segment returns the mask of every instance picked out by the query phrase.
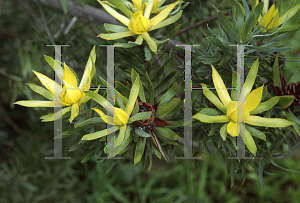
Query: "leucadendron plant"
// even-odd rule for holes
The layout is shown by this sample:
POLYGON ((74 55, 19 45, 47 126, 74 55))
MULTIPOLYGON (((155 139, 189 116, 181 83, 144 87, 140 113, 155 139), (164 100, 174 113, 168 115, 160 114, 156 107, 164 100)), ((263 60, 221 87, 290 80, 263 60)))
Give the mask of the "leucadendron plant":
MULTIPOLYGON (((146 1, 138 0, 133 0, 132 3, 127 1, 126 0, 124 4, 114 0, 101 1, 99 0, 98 1, 108 13, 121 22, 126 27, 122 26, 109 24, 106 23, 104 26, 106 30, 113 33, 105 34, 99 34, 99 38, 100 37, 107 40, 114 40, 126 37, 133 36, 137 35, 135 42, 128 42, 137 45, 141 45, 144 39, 145 40, 150 49, 156 54, 157 52, 157 43, 159 41, 153 38, 149 35, 149 32, 166 26, 175 22, 181 17, 182 13, 181 9, 176 9, 172 14, 172 16, 168 17, 176 5, 180 5, 184 2, 182 0, 178 1, 166 6, 160 7, 166 0, 150 0, 146 1), (125 16, 117 12, 114 8, 115 7, 122 11, 125 15, 125 16), (151 13, 152 13, 159 13, 151 18, 151 13)), ((129 46, 122 45, 126 48, 129 46)))
MULTIPOLYGON (((162 156, 167 161, 169 160, 164 147, 162 147, 160 143, 175 145, 179 137, 175 132, 168 128, 171 124, 163 120, 164 119, 170 117, 173 110, 178 111, 178 109, 174 109, 179 106, 180 98, 173 98, 177 91, 177 83, 174 83, 170 89, 164 94, 160 98, 154 106, 154 90, 148 74, 146 73, 149 91, 150 89, 149 101, 147 102, 143 86, 138 73, 133 68, 130 75, 133 82, 131 89, 122 85, 121 86, 124 90, 122 94, 114 88, 116 101, 119 107, 115 107, 111 104, 102 96, 92 91, 85 92, 86 94, 103 107, 104 108, 93 107, 92 109, 97 112, 104 122, 114 125, 114 127, 94 132, 83 136, 81 140, 94 140, 107 141, 105 136, 115 131, 116 139, 112 139, 108 142, 113 142, 114 150, 113 156, 125 153, 133 144, 135 149, 134 158, 134 162, 135 164, 139 163, 142 158, 147 159, 149 154, 150 170, 152 163, 152 148, 156 155, 160 160, 162 156), (114 112, 114 118, 107 116, 105 109, 108 111, 114 112), (152 142, 146 138, 151 137, 152 142), (148 155, 145 155, 145 150, 148 155), (130 91, 129 95, 126 93, 130 91)), ((110 86, 104 79, 100 78, 103 84, 110 86)), ((111 151, 107 151, 107 147, 104 147, 105 152, 110 155, 111 151)), ((121 83, 116 82, 116 86, 119 87, 121 83)))
POLYGON ((45 56, 44 55, 45 59, 55 72, 55 67, 59 68, 62 70, 56 72, 61 80, 63 85, 63 88, 57 83, 48 77, 38 72, 33 71, 43 85, 46 89, 36 85, 29 83, 27 84, 32 90, 46 98, 51 101, 28 100, 24 101, 18 101, 14 103, 22 106, 29 107, 45 107, 64 106, 69 106, 54 114, 49 114, 41 117, 42 122, 53 121, 59 118, 71 110, 71 115, 69 119, 70 123, 76 118, 79 112, 79 105, 86 102, 91 98, 87 96, 83 92, 89 90, 92 79, 96 72, 95 65, 96 57, 95 48, 94 46, 90 53, 80 84, 78 84, 78 77, 76 73, 69 67, 63 62, 63 69, 60 61, 56 61, 57 66, 55 66, 55 60, 49 56, 45 56), (62 91, 61 95, 55 94, 55 89, 60 87, 62 91))
MULTIPOLYGON (((241 134, 244 141, 247 147, 252 154, 256 157, 257 148, 252 135, 266 141, 266 134, 251 126, 260 126, 277 128, 280 127, 286 127, 295 124, 287 120, 279 118, 267 118, 254 115, 269 110, 279 102, 279 97, 274 97, 265 102, 261 103, 263 85, 255 90, 251 91, 256 77, 259 65, 259 61, 257 59, 252 66, 249 72, 242 91, 245 99, 244 108, 241 109, 242 105, 238 106, 238 102, 234 100, 240 98, 233 98, 236 93, 236 90, 232 90, 231 98, 221 77, 214 67, 212 65, 212 75, 214 86, 216 89, 218 97, 207 88, 205 84, 202 84, 203 89, 203 93, 220 111, 210 108, 205 108, 192 117, 204 123, 225 123, 220 130, 220 135, 225 142, 228 133, 232 138, 241 134), (244 121, 245 125, 245 129, 242 128, 242 123, 238 123, 238 121, 244 121), (237 118, 242 115, 245 117, 243 118, 237 118), (239 133, 242 129, 245 133, 239 133), (237 112, 243 111, 243 114, 237 112), (225 114, 223 116, 221 112, 225 114)), ((236 87, 237 83, 237 73, 234 71, 232 78, 232 88, 236 87)))

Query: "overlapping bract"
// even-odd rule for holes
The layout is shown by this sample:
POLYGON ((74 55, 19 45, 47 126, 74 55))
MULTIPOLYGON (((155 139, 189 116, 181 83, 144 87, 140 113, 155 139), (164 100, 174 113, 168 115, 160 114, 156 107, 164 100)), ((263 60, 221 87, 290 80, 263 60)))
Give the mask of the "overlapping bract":
MULTIPOLYGON (((43 121, 51 121, 55 120, 59 118, 64 114, 71 111, 71 115, 69 121, 72 122, 74 118, 78 115, 79 111, 79 104, 87 102, 90 98, 83 92, 89 90, 92 78, 95 73, 95 60, 96 62, 95 46, 91 52, 87 63, 85 69, 82 79, 78 87, 78 81, 76 73, 69 67, 64 63, 64 68, 61 67, 59 61, 56 61, 56 63, 60 65, 56 67, 61 70, 56 71, 63 84, 63 88, 57 83, 51 79, 44 75, 38 72, 33 71, 43 85, 46 89, 32 84, 28 84, 31 89, 43 96, 47 98, 52 101, 44 101, 32 100, 20 101, 14 102, 16 104, 28 107, 51 107, 70 106, 63 109, 58 113, 50 115, 42 116, 43 121), (61 90, 61 95, 55 94, 55 90, 59 89, 61 90)), ((54 59, 48 56, 44 56, 46 60, 53 69, 55 71, 55 61, 54 59)))
MULTIPOLYGON (((275 28, 280 25, 284 23, 287 20, 294 16, 298 11, 300 7, 300 4, 297 5, 290 9, 282 15, 280 17, 278 9, 274 3, 271 7, 272 8, 268 8, 269 6, 269 0, 263 0, 264 6, 262 11, 263 19, 261 15, 258 19, 258 22, 262 22, 259 24, 264 28, 268 29, 269 30, 275 28)), ((258 5, 259 1, 260 0, 256 0, 256 5, 258 5)))
POLYGON ((146 2, 142 3, 142 0, 132 0, 132 3, 125 0, 125 6, 121 5, 118 9, 120 9, 126 16, 120 14, 111 7, 116 7, 108 1, 103 1, 97 0, 109 14, 110 14, 126 26, 127 27, 119 26, 115 25, 105 24, 106 29, 115 33, 105 34, 100 34, 99 37, 108 40, 113 40, 122 38, 130 36, 139 35, 134 43, 141 45, 144 39, 146 41, 150 49, 155 53, 157 52, 157 45, 153 38, 151 38, 148 32, 154 30, 164 27, 177 21, 182 15, 182 11, 177 12, 174 16, 167 18, 170 13, 174 8, 178 4, 183 2, 177 1, 174 3, 166 6, 160 7, 166 0, 149 0, 146 2), (159 13, 151 19, 150 17, 150 13, 159 13))
MULTIPOLYGON (((221 77, 212 65, 212 78, 219 98, 216 96, 203 84, 203 93, 216 107, 222 111, 225 115, 222 115, 214 109, 205 108, 192 117, 206 123, 225 123, 221 129, 220 134, 223 140, 225 140, 228 132, 232 136, 239 136, 241 129, 241 122, 243 121, 247 124, 256 126, 275 127, 286 127, 294 123, 284 119, 274 118, 267 118, 256 116, 255 115, 271 108, 278 103, 279 99, 278 97, 273 97, 268 101, 261 104, 260 103, 262 96, 263 86, 256 89, 251 92, 259 66, 258 60, 256 60, 252 66, 249 72, 242 91, 245 99, 244 105, 244 109, 242 108, 241 102, 236 101, 232 101, 221 77), (242 114, 243 118, 239 118, 242 114), (244 114, 237 112, 244 112, 244 114), (226 132, 224 129, 226 126, 226 132)), ((242 134, 246 145, 252 154, 256 154, 257 149, 252 136, 258 136, 250 133, 253 132, 253 128, 247 125, 242 134), (248 131, 247 128, 252 130, 248 131)), ((255 129, 254 130, 260 134, 260 138, 265 140, 265 134, 255 129)))

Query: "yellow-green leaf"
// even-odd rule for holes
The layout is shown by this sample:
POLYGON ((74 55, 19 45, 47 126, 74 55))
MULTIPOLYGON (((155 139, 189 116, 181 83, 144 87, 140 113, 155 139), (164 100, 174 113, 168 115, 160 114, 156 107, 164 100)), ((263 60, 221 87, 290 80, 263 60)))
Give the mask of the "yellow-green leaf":
POLYGON ((256 126, 274 127, 286 127, 293 124, 293 123, 287 120, 278 118, 267 118, 256 116, 250 116, 246 119, 245 123, 256 126))
POLYGON ((47 101, 31 100, 28 100, 24 101, 18 101, 13 104, 16 104, 27 107, 54 107, 54 101, 47 101))
POLYGON ((92 140, 97 139, 101 137, 105 136, 113 132, 118 130, 119 128, 119 126, 115 126, 113 127, 99 131, 93 133, 87 134, 82 137, 82 140, 92 140))

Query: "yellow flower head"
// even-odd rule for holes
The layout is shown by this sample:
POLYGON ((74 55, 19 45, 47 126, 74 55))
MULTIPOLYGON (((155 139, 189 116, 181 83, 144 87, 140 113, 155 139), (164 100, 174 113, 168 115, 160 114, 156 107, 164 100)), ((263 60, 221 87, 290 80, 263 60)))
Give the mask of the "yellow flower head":
POLYGON ((224 113, 222 116, 216 109, 205 108, 192 117, 206 123, 225 123, 220 130, 220 134, 223 140, 226 140, 227 133, 233 136, 237 136, 241 134, 249 151, 255 155, 257 149, 252 136, 262 135, 258 138, 265 139, 265 134, 249 126, 250 125, 272 127, 286 127, 294 123, 284 119, 274 118, 265 118, 253 115, 270 109, 279 101, 279 97, 274 97, 268 101, 260 104, 261 98, 262 98, 263 86, 251 91, 253 85, 255 80, 259 65, 258 59, 256 60, 252 66, 249 72, 242 91, 241 95, 243 95, 245 99, 240 99, 237 101, 232 101, 221 77, 212 65, 212 74, 213 82, 217 92, 218 97, 208 89, 207 89, 205 84, 202 84, 204 94, 216 107, 224 113), (240 123, 245 122, 246 129, 242 129, 240 123))
POLYGON ((130 20, 128 27, 128 29, 132 32, 136 34, 140 34, 147 31, 150 25, 150 20, 146 19, 141 11, 137 11, 137 12, 133 14, 130 20))
POLYGON ((106 29, 110 31, 115 33, 104 34, 100 34, 99 37, 108 40, 114 40, 130 36, 139 35, 134 43, 140 45, 142 44, 143 40, 145 40, 152 51, 156 53, 157 51, 157 45, 155 41, 150 36, 147 32, 154 30, 164 27, 177 21, 182 15, 182 11, 176 12, 178 13, 168 18, 168 16, 177 4, 182 3, 182 1, 177 1, 174 3, 166 6, 160 7, 166 0, 149 0, 143 3, 142 0, 133 0, 134 7, 132 11, 124 5, 119 8, 126 16, 119 13, 112 8, 118 4, 112 5, 105 1, 97 0, 109 14, 110 14, 126 26, 126 27, 108 24, 104 25, 106 29), (155 16, 150 19, 150 13, 159 13, 155 16))
MULTIPOLYGON (((272 29, 282 24, 288 19, 289 19, 295 15, 299 9, 300 8, 300 4, 297 5, 292 8, 280 16, 279 13, 278 9, 274 3, 271 7, 272 8, 268 8, 269 6, 269 0, 262 0, 263 4, 264 4, 262 12, 263 17, 263 19, 261 15, 257 21, 262 23, 260 24, 263 28, 272 29)), ((256 6, 258 5, 259 1, 260 0, 256 0, 256 6)))
MULTIPOLYGON (((56 72, 62 80, 63 84, 63 88, 57 83, 46 76, 38 72, 33 71, 43 85, 46 89, 29 83, 29 87, 36 92, 47 98, 52 101, 39 101, 33 100, 23 101, 19 101, 15 103, 23 106, 30 107, 38 107, 71 106, 64 109, 56 115, 47 116, 43 116, 44 121, 51 121, 55 120, 59 118, 64 114, 71 111, 71 115, 69 121, 72 122, 74 118, 78 115, 79 111, 79 105, 88 101, 90 98, 85 95, 84 91, 89 90, 92 77, 91 76, 91 72, 95 72, 95 68, 94 66, 96 58, 95 51, 95 46, 92 50, 88 61, 81 81, 79 87, 77 77, 73 71, 64 63, 64 69, 59 66, 57 67, 61 70, 56 72), (61 95, 55 94, 55 90, 61 90, 61 95), (63 75, 59 75, 60 72, 63 75)), ((45 56, 46 61, 50 64, 55 72, 55 60, 49 56, 45 56)), ((59 65, 60 63, 58 60, 57 62, 59 65)))

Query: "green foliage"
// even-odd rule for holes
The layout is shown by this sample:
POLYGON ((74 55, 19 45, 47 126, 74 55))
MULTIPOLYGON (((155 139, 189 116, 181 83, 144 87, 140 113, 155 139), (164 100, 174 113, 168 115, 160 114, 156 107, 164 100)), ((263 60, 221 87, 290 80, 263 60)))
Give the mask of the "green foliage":
MULTIPOLYGON (((299 67, 291 65, 292 57, 298 57, 298 35, 293 36, 299 28, 299 13, 278 27, 268 30, 263 28, 258 20, 263 8, 263 3, 256 5, 245 0, 211 0, 182 2, 170 13, 169 18, 163 25, 179 20, 171 25, 149 32, 152 40, 157 44, 157 54, 151 51, 146 42, 137 37, 132 39, 120 39, 113 42, 124 46, 115 48, 114 106, 125 110, 130 101, 131 89, 141 99, 133 102, 133 109, 125 129, 118 126, 107 129, 105 121, 91 108, 97 108, 107 115, 107 91, 106 48, 95 46, 96 53, 90 55, 91 48, 97 44, 107 44, 105 40, 95 37, 100 33, 126 31, 121 26, 109 24, 99 25, 83 18, 73 17, 67 5, 73 0, 60 1, 63 11, 44 6, 43 1, 5 1, 1 7, 0 52, 3 56, 0 60, 0 90, 0 144, 1 149, 0 180, 1 202, 258 202, 278 202, 282 199, 289 202, 299 202, 299 156, 293 152, 299 148, 300 125, 299 116, 300 108, 295 105, 294 112, 285 110, 295 99, 291 96, 277 96, 273 90, 272 85, 282 88, 280 73, 286 78, 287 84, 299 81, 299 67), (248 76, 254 84, 253 89, 264 85, 262 100, 256 109, 250 113, 266 118, 281 118, 291 121, 293 125, 283 128, 269 128, 245 125, 247 131, 246 140, 252 136, 257 148, 246 146, 245 156, 250 157, 254 153, 259 159, 228 160, 236 155, 236 140, 227 133, 227 125, 211 120, 211 124, 197 121, 192 121, 193 157, 201 157, 201 161, 190 162, 174 159, 184 155, 184 89, 185 63, 183 47, 171 47, 167 44, 172 38, 188 44, 202 44, 192 49, 192 87, 202 87, 192 91, 192 113, 202 121, 210 119, 209 116, 219 116, 220 122, 226 120, 222 115, 227 113, 216 92, 213 88, 211 64, 217 69, 230 93, 233 100, 237 100, 237 86, 239 78, 237 71, 237 44, 246 45, 244 50, 245 64, 245 78, 248 76), (69 66, 76 77, 82 78, 86 66, 92 65, 91 77, 93 77, 90 91, 85 92, 91 99, 80 106, 79 113, 72 123, 68 122, 70 115, 71 107, 66 108, 54 115, 52 108, 27 108, 12 104, 19 100, 37 100, 44 99, 55 100, 42 86, 31 70, 43 73, 52 79, 54 64, 53 48, 44 44, 72 44, 63 48, 62 61, 69 66), (63 154, 67 157, 72 156, 72 160, 45 160, 44 157, 53 157, 53 125, 52 120, 62 115, 63 126, 62 134, 54 139, 63 138, 63 154), (115 138, 108 142, 115 142, 115 155, 123 160, 106 159, 108 141, 106 135, 115 131, 115 138), (194 23, 204 20, 216 14, 216 20, 209 20, 203 25, 181 31, 194 23), (157 108, 153 119, 150 109, 139 107, 142 102, 157 108), (249 71, 253 62, 257 67, 257 74, 249 71), (145 127, 137 125, 138 121, 151 123, 145 127), (288 52, 291 46, 297 49, 292 52, 288 52), (101 84, 99 92, 93 91, 101 84), (288 158, 281 160, 285 154, 288 158), (90 56, 87 64, 85 60, 90 56)), ((108 0, 129 18, 132 12, 128 6, 132 1, 108 0)), ((277 0, 276 5, 281 14, 296 5, 296 0, 290 4, 277 0)), ((96 1, 76 0, 77 4, 82 5, 86 4, 103 10, 96 1)), ((167 0, 166 4, 175 2, 167 0)))

